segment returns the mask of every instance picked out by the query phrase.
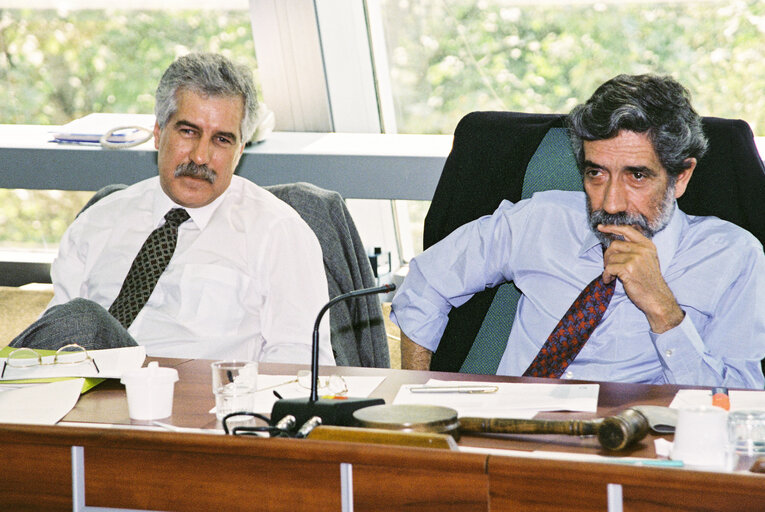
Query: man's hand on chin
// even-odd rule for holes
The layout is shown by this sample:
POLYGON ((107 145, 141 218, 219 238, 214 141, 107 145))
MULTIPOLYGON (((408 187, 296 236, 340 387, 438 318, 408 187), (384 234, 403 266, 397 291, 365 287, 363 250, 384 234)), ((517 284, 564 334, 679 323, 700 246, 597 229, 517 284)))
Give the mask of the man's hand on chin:
POLYGON ((684 313, 662 276, 655 244, 633 226, 599 225, 598 228, 601 232, 623 237, 623 240, 613 240, 604 254, 604 280, 607 284, 616 278, 620 279, 627 295, 632 301, 646 316, 653 332, 662 333, 677 326, 684 319, 684 313))

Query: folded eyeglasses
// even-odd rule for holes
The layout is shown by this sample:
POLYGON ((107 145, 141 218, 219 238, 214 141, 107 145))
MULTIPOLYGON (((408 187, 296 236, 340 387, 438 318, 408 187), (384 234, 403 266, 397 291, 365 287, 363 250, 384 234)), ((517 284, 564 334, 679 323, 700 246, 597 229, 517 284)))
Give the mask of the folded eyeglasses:
POLYGON ((27 347, 18 348, 10 352, 3 364, 2 372, 0 372, 0 378, 3 378, 7 367, 15 369, 28 369, 40 366, 53 365, 75 365, 85 363, 92 364, 98 374, 100 371, 94 359, 90 356, 85 348, 77 344, 68 344, 58 349, 53 356, 53 360, 49 362, 44 359, 49 357, 42 355, 34 349, 27 347))

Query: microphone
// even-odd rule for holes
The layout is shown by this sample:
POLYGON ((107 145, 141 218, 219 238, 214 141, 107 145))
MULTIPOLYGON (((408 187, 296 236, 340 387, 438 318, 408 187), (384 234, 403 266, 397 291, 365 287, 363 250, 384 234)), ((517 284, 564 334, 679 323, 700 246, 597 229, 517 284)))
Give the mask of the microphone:
POLYGON ((391 292, 396 289, 395 283, 381 286, 357 290, 342 294, 332 299, 319 311, 314 325, 312 341, 311 380, 310 394, 308 398, 280 399, 275 402, 271 414, 271 423, 288 415, 294 416, 297 425, 304 425, 310 418, 319 417, 322 425, 330 425, 347 426, 355 424, 352 412, 365 407, 384 404, 384 400, 379 398, 362 398, 344 397, 337 399, 318 398, 319 328, 323 315, 336 303, 358 297, 368 295, 391 292))

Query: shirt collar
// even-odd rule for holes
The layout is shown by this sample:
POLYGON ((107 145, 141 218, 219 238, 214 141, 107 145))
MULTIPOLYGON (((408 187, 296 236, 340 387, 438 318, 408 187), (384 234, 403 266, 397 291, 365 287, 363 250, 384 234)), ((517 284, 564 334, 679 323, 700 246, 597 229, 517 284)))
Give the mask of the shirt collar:
POLYGON ((686 224, 686 220, 685 216, 680 210, 675 200, 673 213, 667 226, 653 237, 653 241, 656 247, 660 265, 662 272, 666 270, 674 257, 679 245, 680 238, 686 224))
POLYGON ((228 188, 217 198, 207 205, 197 208, 182 207, 167 196, 160 186, 159 186, 155 195, 152 217, 154 228, 159 226, 167 212, 174 208, 183 208, 188 212, 191 219, 200 230, 203 230, 209 222, 213 214, 223 200, 228 191, 228 188))
MULTIPOLYGON (((684 214, 680 210, 675 201, 673 212, 669 222, 666 227, 654 236, 652 240, 656 247, 660 265, 663 272, 666 269, 676 253, 682 231, 686 222, 684 214)), ((599 240, 590 228, 587 222, 585 226, 586 231, 583 236, 581 246, 579 252, 579 257, 584 257, 589 254, 593 258, 602 259, 602 252, 599 240)))

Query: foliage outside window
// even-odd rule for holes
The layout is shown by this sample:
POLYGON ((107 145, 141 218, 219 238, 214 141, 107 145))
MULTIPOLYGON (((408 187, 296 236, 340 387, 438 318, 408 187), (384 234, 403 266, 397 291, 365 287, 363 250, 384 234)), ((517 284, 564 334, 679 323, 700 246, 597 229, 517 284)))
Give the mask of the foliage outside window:
MULTIPOLYGON (((475 110, 506 110, 542 113, 564 113, 588 98, 599 84, 619 73, 656 73, 673 75, 691 91, 694 104, 701 115, 746 119, 756 135, 765 136, 765 4, 760 0, 695 0, 652 1, 618 0, 583 1, 541 0, 383 0, 383 21, 398 132, 451 134, 462 116, 475 110)), ((421 225, 430 203, 426 201, 408 201, 410 224, 421 225)), ((412 234, 416 252, 421 251, 422 230, 412 234)))
MULTIPOLYGON (((0 101, 4 107, 0 111, 0 124, 24 124, 61 125, 93 112, 152 114, 154 107, 154 92, 164 69, 177 57, 191 51, 216 51, 256 70, 249 12, 220 10, 164 11, 77 10, 66 12, 52 10, 0 9, 0 101)), ((0 190, 0 246, 55 247, 67 226, 92 193, 33 190, 0 190)))
MULTIPOLYGON (((765 135, 765 5, 761 0, 570 0, 381 0, 389 69, 376 72, 390 74, 399 133, 452 133, 460 118, 473 110, 508 110, 532 112, 565 112, 588 97, 598 84, 618 73, 670 73, 690 89, 700 114, 746 119, 757 135, 765 135)), ((218 51, 255 68, 249 13, 245 10, 84 10, 64 12, 50 10, 0 9, 0 102, 0 123, 62 124, 91 112, 152 113, 153 93, 161 73, 175 57, 192 50, 218 51)), ((47 191, 0 191, 0 245, 55 244, 89 193, 70 194, 47 191)), ((410 202, 411 225, 420 224, 429 203, 410 202)), ((422 237, 418 231, 412 238, 418 251, 422 237)))
POLYGON ((586 1, 514 0, 383 0, 385 36, 400 133, 452 133, 461 116, 475 110, 508 110, 545 113, 566 112, 592 94, 597 85, 619 73, 657 73, 673 75, 691 91, 695 106, 701 115, 746 119, 757 135, 765 135, 765 4, 762 0, 700 0, 644 1, 616 0, 586 1))

